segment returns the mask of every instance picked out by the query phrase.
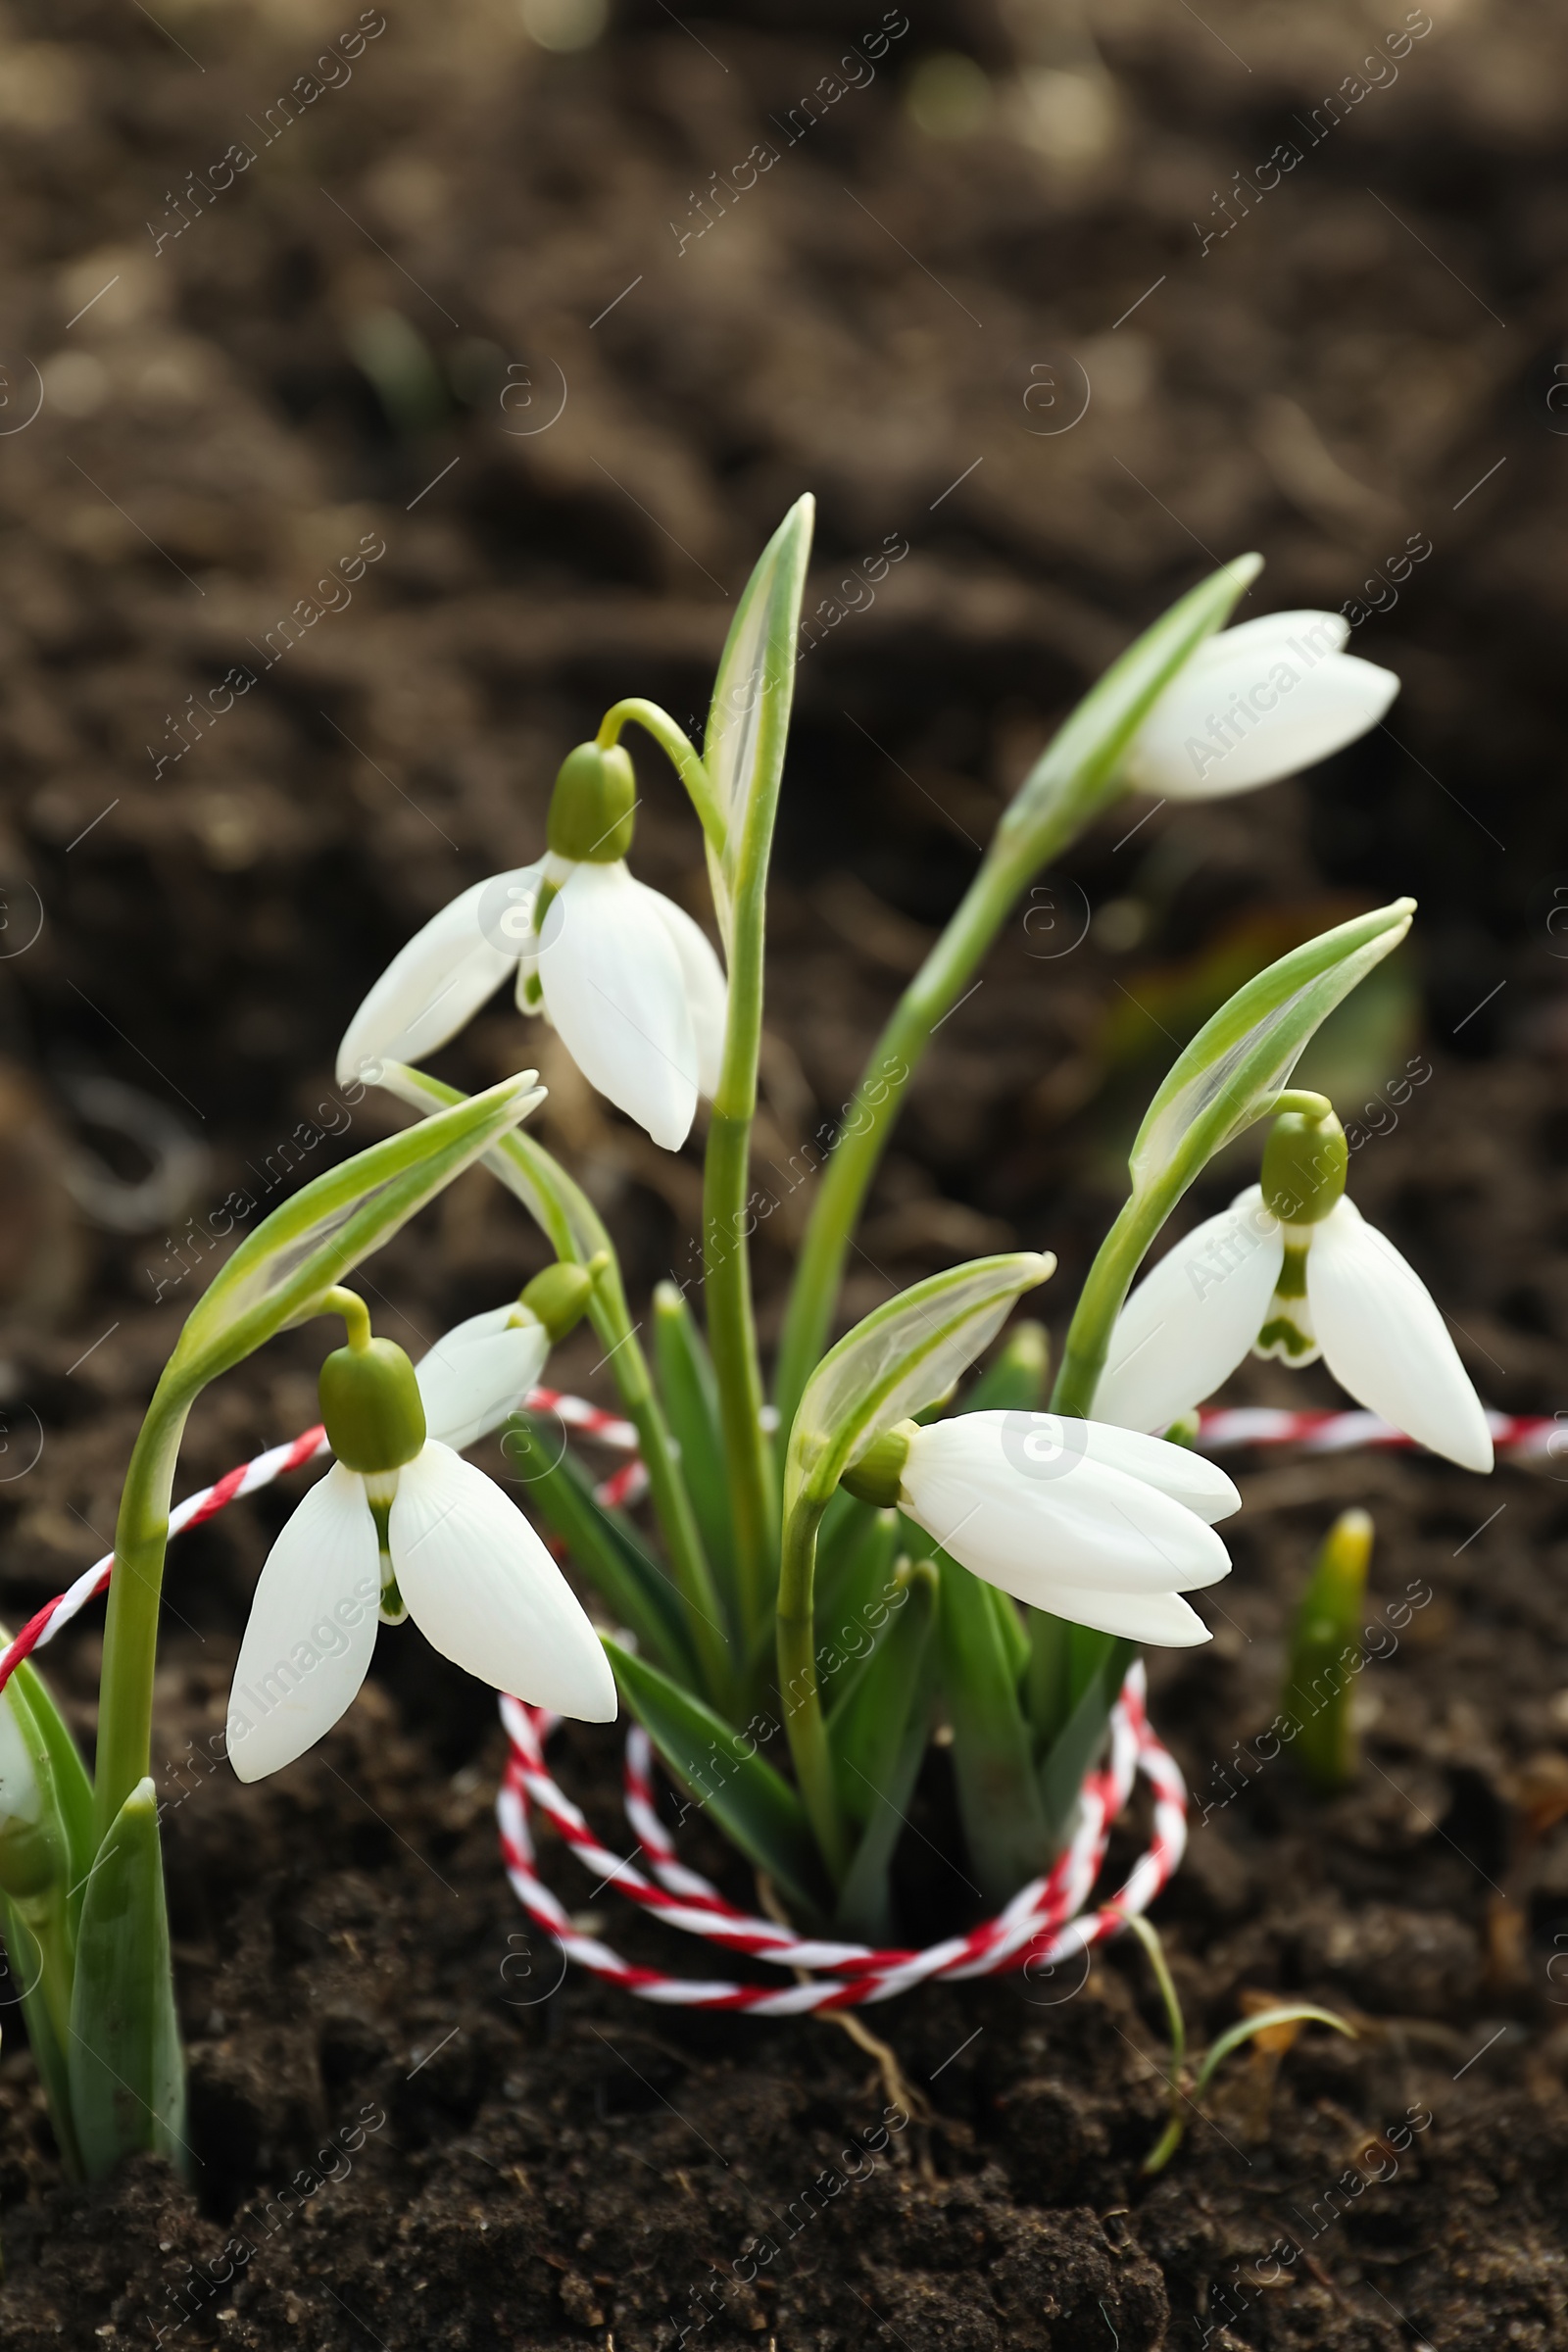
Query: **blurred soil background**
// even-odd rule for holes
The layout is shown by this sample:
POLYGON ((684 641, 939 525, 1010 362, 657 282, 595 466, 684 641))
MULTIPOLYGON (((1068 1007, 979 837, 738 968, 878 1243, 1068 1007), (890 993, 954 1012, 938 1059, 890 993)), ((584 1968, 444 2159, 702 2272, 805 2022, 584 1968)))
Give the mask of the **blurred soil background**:
MULTIPOLYGON (((15 1624, 108 1546, 125 1452, 179 1320, 237 1230, 401 1115, 333 1087, 334 1045, 370 978, 458 889, 537 855, 555 766, 619 695, 649 694, 697 728, 735 594, 787 504, 814 489, 820 516, 777 859, 760 1162, 780 1167, 838 1107, 1033 753, 1126 638, 1212 564, 1252 546, 1268 566, 1243 611, 1346 609, 1353 647, 1405 681, 1386 726, 1312 777, 1224 804, 1118 808, 1034 894, 935 1043, 876 1192, 847 1301, 855 1311, 953 1258, 1018 1244, 1057 1250, 1056 1327, 1110 1207, 1137 1108, 1172 1053, 1237 981, 1323 923, 1408 889, 1422 901, 1414 941, 1322 1046, 1315 1070, 1364 1131, 1351 1186, 1437 1289, 1488 1403, 1549 1415, 1568 1397, 1568 892, 1560 642, 1568 593, 1568 22, 1544 0, 1250 0, 751 5, 690 16, 657 1, 479 0, 441 7, 8 4, 0 18, 0 1601, 15 1624)), ((1212 1813, 1163 1912, 1196 2019, 1213 2033, 1257 1993, 1300 1988, 1363 2018, 1363 2042, 1258 2070, 1152 2194, 1136 2171, 1158 2115, 1145 1977, 1120 1953, 1057 2007, 1005 1987, 924 1995, 877 2015, 936 2109, 764 2293, 713 2312, 706 2339, 837 2346, 1566 2345, 1568 1876, 1567 1468, 1502 1469, 1489 1488, 1424 1461, 1259 1460, 1210 1650, 1156 1665, 1156 1712, 1212 1813), (1351 1499, 1377 1514, 1379 1605, 1424 1579, 1435 1597, 1366 1687, 1367 1774, 1330 1814, 1275 1773, 1233 1798, 1224 1762, 1274 1711, 1282 1627, 1323 1525, 1351 1499), (1322 2235, 1298 2216, 1411 2105, 1432 2116, 1413 2154, 1322 2235), (1269 2244, 1294 2229, 1301 2259, 1264 2284, 1269 2244)), ((334 1742, 263 1791, 213 1781, 168 1821, 203 2180, 195 2202, 150 2167, 90 2199, 62 2191, 12 2004, 0 2076, 6 2343, 89 2345, 175 2324, 169 2288, 344 2118, 379 2101, 389 2118, 348 2182, 180 2324, 183 2345, 671 2345, 693 2293, 882 2099, 840 2035, 652 2017, 579 1981, 521 2007, 488 1809, 498 1752, 490 1711, 405 1628, 334 1742)), ((658 1153, 501 1000, 438 1064, 469 1087, 537 1059, 553 1092, 540 1121, 612 1222, 635 1295, 688 1260, 700 1160, 658 1153)), ((510 1292, 543 1247, 480 1172, 369 1270, 382 1328, 415 1344, 510 1292)), ((172 1561, 163 1731, 172 1756, 217 1726, 247 1592, 290 1497, 272 1495, 188 1541, 172 1561)), ((183 1488, 313 1421, 318 1334, 301 1333, 219 1388, 194 1420, 183 1488)), ((637 871, 706 913, 698 827, 641 741, 637 871)), ((758 1280, 769 1329, 807 1195, 793 1190, 759 1236, 758 1280)), ((1238 1398, 1331 1402, 1325 1375, 1246 1370, 1238 1398)), ((94 1619, 53 1660, 89 1732, 94 1619)), ((569 1745, 580 1786, 613 1788, 612 1743, 569 1745)), ((611 1397, 582 1343, 557 1359, 563 1384, 611 1397)), ((1205 1215, 1246 1176, 1245 1154, 1189 1203, 1205 1215)))

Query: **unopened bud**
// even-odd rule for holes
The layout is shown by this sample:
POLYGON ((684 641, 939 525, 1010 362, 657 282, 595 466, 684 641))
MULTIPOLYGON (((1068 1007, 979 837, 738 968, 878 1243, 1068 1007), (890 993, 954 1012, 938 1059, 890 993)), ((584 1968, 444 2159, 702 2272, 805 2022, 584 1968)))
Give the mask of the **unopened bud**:
POLYGON ((608 1265, 608 1254, 602 1252, 586 1266, 562 1259, 531 1279, 521 1294, 520 1304, 545 1328, 553 1348, 570 1332, 588 1309, 602 1262, 608 1265))

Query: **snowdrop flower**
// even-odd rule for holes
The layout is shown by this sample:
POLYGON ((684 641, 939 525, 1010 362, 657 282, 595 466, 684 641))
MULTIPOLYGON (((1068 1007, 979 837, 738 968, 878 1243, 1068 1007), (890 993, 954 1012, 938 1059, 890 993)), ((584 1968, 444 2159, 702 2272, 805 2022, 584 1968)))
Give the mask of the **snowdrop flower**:
POLYGON ((561 1260, 533 1279, 518 1298, 471 1317, 442 1337, 414 1367, 429 1437, 460 1453, 503 1424, 537 1385, 549 1353, 586 1312, 598 1272, 609 1263, 608 1253, 601 1251, 587 1267, 561 1260))
POLYGON ((353 1083, 384 1058, 416 1061, 448 1042, 509 976, 515 978, 518 1008, 547 1014, 583 1075, 665 1149, 678 1150, 690 1131, 699 1095, 710 1098, 718 1082, 727 1004, 726 982, 717 956, 698 924, 673 902, 632 877, 624 860, 632 839, 636 787, 628 754, 585 743, 570 754, 558 775, 548 822, 548 855, 533 864, 474 885, 438 913, 397 956, 355 1013, 338 1051, 338 1083, 353 1083))
POLYGON ((1493 1468, 1493 1448, 1486 1416, 1431 1294, 1393 1245, 1364 1219, 1344 1192, 1348 1152, 1343 1130, 1331 1111, 1320 1120, 1298 1112, 1277 1119, 1264 1154, 1261 1181, 1175 1246, 1131 1294, 1116 1323, 1094 1405, 1095 1418, 1138 1430, 1165 1429, 1217 1388, 1251 1350, 1299 1366, 1322 1356, 1338 1383, 1364 1406, 1428 1448, 1479 1473, 1493 1468))
POLYGON ((363 1314, 347 1346, 325 1359, 320 1378, 320 1410, 337 1460, 295 1511, 270 1549, 258 1584, 228 1703, 227 1753, 240 1780, 255 1782, 290 1763, 325 1735, 356 1697, 370 1663, 378 1618, 394 1623, 411 1614, 434 1649, 493 1687, 582 1720, 609 1721, 617 1711, 613 1678, 592 1625, 536 1533, 503 1492, 447 1445, 429 1438, 418 1387, 407 1354, 387 1340, 371 1340, 363 1314))
POLYGON ((927 1425, 904 1422, 876 1442, 843 1479, 850 1492, 885 1507, 897 1504, 973 1574, 1031 1605, 1105 1633, 1159 1645, 1188 1646, 1209 1639, 1207 1628, 1180 1594, 1217 1582, 1229 1572, 1230 1558, 1210 1523, 1240 1507, 1239 1492, 1224 1472, 1187 1448, 1096 1422, 1017 1411, 977 1411, 927 1425))
POLYGON ((1342 614, 1297 610, 1263 616, 1210 636, 1194 654, 1155 705, 1135 740, 1125 770, 1131 788, 1185 801, 1228 796, 1284 778, 1328 758, 1379 723, 1400 684, 1392 672, 1343 651, 1350 631, 1342 614))

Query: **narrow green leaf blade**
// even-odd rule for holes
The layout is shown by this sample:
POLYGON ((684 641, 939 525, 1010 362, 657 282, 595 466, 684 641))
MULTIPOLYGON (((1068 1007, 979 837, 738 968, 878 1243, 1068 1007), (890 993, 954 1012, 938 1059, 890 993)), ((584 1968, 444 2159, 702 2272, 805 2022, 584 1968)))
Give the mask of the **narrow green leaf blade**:
POLYGON ((729 1602, 733 1603, 733 1532, 718 1412, 717 1391, 710 1354, 683 1297, 672 1283, 658 1284, 653 1297, 655 1362, 669 1427, 679 1446, 681 1468, 705 1547, 729 1602))
POLYGON ((909 1599, 881 1645, 840 1728, 834 1761, 838 1785, 858 1791, 852 1816, 865 1825, 839 1891, 834 1917, 840 1931, 881 1943, 893 1934, 890 1869, 926 1749, 936 1678, 936 1580, 927 1561, 909 1571, 909 1599))
MULTIPOLYGON (((1041 1795, 1053 1843, 1059 1846, 1070 1833, 1084 1778, 1105 1739, 1110 1709, 1138 1648, 1132 1642, 1093 1634, 1089 1638, 1100 1653, 1083 1644, 1082 1655, 1091 1662, 1088 1673, 1072 1702, 1065 1726, 1051 1746, 1038 1772, 1041 1795)), ((1069 1636, 1090 1630, 1070 1627, 1069 1636)))
POLYGON ((1050 1376, 1050 1345, 1045 1325, 1026 1317, 1013 1326, 993 1362, 986 1368, 957 1408, 963 1412, 990 1410, 1033 1411, 1043 1409, 1050 1376))
MULTIPOLYGON (((814 1600, 819 1654, 825 1649, 830 1663, 821 1676, 827 1697, 837 1705, 855 1671, 853 1665, 833 1665, 833 1661, 868 1656, 873 1638, 886 1622, 899 1541, 900 1515, 894 1510, 881 1510, 843 1494, 851 1512, 836 1531, 831 1566, 825 1574, 820 1542, 814 1600), (828 1690, 828 1682, 837 1673, 846 1678, 840 1689, 828 1690)), ((913 1540, 922 1553, 929 1546, 929 1540, 921 1530, 913 1540)))
POLYGON ((77 2140, 72 2105, 67 2048, 56 2021, 56 2008, 46 1977, 51 1957, 27 1919, 24 1906, 0 1895, 0 1923, 3 1927, 13 1998, 19 1997, 28 2039, 68 2175, 78 2180, 86 2177, 77 2140))
POLYGON ((818 1858, 804 1807, 794 1789, 760 1753, 756 1740, 736 1733, 721 1717, 647 1661, 606 1639, 605 1645, 624 1699, 650 1736, 665 1763, 751 1861, 772 1878, 791 1904, 804 1914, 819 1915, 826 1897, 818 1858))
POLYGON ((1322 2023, 1348 2037, 1356 2038, 1356 2029, 1342 2017, 1314 2004, 1291 2003, 1259 2012, 1237 2023, 1220 2035, 1205 2054, 1197 2072, 1193 2095, 1200 2098, 1225 2058, 1249 2039, 1274 2027, 1290 2023, 1322 2023))
POLYGON ((154 1785, 147 1777, 126 1797, 95 1859, 82 1906, 72 2011, 69 2063, 72 2108, 87 2177, 100 2179, 125 2154, 151 2148, 183 2169, 186 2159, 183 2061, 173 2002, 170 1948, 154 1785))
POLYGON ((697 1679, 677 1593, 667 1572, 646 1551, 630 1520, 596 1501, 590 1476, 559 1444, 559 1432, 544 1417, 518 1413, 510 1422, 502 1446, 516 1478, 523 1482, 528 1505, 537 1509, 620 1622, 675 1675, 689 1682, 697 1679))
POLYGON ((27 1709, 45 1752, 68 1863, 69 1900, 73 1934, 78 1922, 85 1883, 95 1854, 92 1783, 72 1732, 60 1714, 44 1683, 29 1661, 24 1660, 12 1678, 12 1685, 27 1709))
POLYGON ((840 1802, 851 1820, 862 1826, 877 1809, 900 1749, 922 1660, 936 1622, 938 1583, 929 1561, 903 1562, 894 1579, 887 1620, 855 1683, 829 1716, 828 1727, 840 1802))
POLYGON ((941 1588, 941 1675, 953 1736, 952 1758, 967 1849, 988 1898, 1002 1904, 1055 1858, 1051 1826, 1037 1783, 1030 1729, 1021 1704, 1013 1652, 993 1602, 1004 1598, 945 1553, 939 1553, 941 1588))

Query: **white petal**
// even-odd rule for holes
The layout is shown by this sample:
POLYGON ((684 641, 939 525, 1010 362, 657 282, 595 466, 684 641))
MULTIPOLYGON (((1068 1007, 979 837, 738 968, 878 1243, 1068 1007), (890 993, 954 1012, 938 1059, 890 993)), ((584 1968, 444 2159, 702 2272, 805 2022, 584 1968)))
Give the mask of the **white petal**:
POLYGON ((401 1471, 389 1522, 391 1559, 402 1594, 418 1627, 436 1650, 497 1690, 582 1720, 609 1721, 616 1714, 616 1690, 608 1660, 586 1614, 532 1526, 494 1483, 440 1443, 431 1443, 401 1471))
POLYGON ((1224 669, 1242 656, 1255 667, 1260 659, 1267 663, 1282 656, 1290 657, 1293 639, 1300 655, 1310 661, 1344 649, 1350 635, 1349 621, 1341 613, 1309 609, 1297 609, 1264 614, 1232 625, 1204 640, 1187 669, 1224 669))
POLYGON ((375 1527, 361 1478, 335 1462, 296 1508, 270 1550, 258 1583, 230 1692, 227 1732, 227 1756, 241 1781, 257 1782, 294 1760, 321 1739, 354 1700, 368 1669, 375 1642, 380 1585, 379 1553, 375 1527))
POLYGON ((1490 1471, 1494 1450, 1483 1408, 1431 1294, 1394 1246, 1364 1219, 1347 1196, 1315 1230, 1306 1257, 1307 1297, 1323 1357, 1336 1380, 1358 1401, 1427 1447, 1474 1471, 1490 1471))
POLYGON ((665 1149, 678 1149, 690 1131, 698 1097, 699 1055, 679 956, 668 928, 622 863, 576 865, 546 912, 537 954, 548 1015, 584 1076, 665 1149))
POLYGON ((704 930, 684 909, 662 894, 638 883, 634 886, 652 900, 672 940, 679 961, 698 1051, 700 1094, 711 1101, 719 1082, 727 1009, 727 988, 723 968, 704 930))
POLYGON ((1051 1596, 1040 1604, 1055 1615, 1102 1632, 1159 1646, 1193 1646, 1213 1638, 1199 1614, 1176 1592, 1128 1594, 1058 1586, 1051 1588, 1051 1596))
POLYGON ((1128 780, 1138 788, 1180 799, 1222 797, 1273 781, 1314 764, 1360 736, 1381 719, 1399 687, 1395 674, 1341 651, 1346 625, 1337 614, 1289 614, 1243 625, 1209 640, 1161 698, 1141 730, 1128 762, 1128 780), (1302 624, 1281 633, 1274 624, 1282 619, 1302 624))
POLYGON ((1240 1509, 1243 1497, 1232 1480, 1220 1467, 1191 1447, 1097 1421, 1088 1422, 1088 1458, 1145 1482, 1210 1524, 1240 1509))
POLYGON ((536 864, 474 884, 433 917, 400 952, 369 992, 351 1020, 338 1052, 337 1080, 341 1086, 358 1079, 366 1065, 385 1058, 416 1062, 444 1044, 473 1015, 514 966, 530 930, 532 906, 540 869, 536 864))
POLYGON ((549 1353, 549 1335, 536 1318, 519 1325, 511 1320, 520 1311, 514 1300, 466 1321, 444 1335, 416 1366, 416 1375, 425 1412, 428 1436, 460 1452, 502 1424, 536 1385, 549 1353))
POLYGON ((1096 1390, 1093 1419, 1142 1431, 1160 1431, 1216 1390, 1246 1357, 1261 1327, 1283 1262, 1284 1243, 1280 1226, 1264 1206, 1260 1188, 1252 1185, 1225 1211, 1204 1221, 1167 1252, 1132 1292, 1113 1327, 1106 1367, 1096 1390))
POLYGON ((1047 1588, 1063 1583, 1123 1593, 1182 1591, 1217 1582, 1231 1565, 1222 1542, 1202 1520, 1148 1484, 1088 1457, 1085 1423, 1065 1423, 1066 1446, 1042 1459, 1032 1415, 983 1414, 957 1416, 923 1428, 912 1438, 901 1484, 904 1506, 945 1548, 978 1575, 1033 1605, 1052 1607, 1047 1588))

